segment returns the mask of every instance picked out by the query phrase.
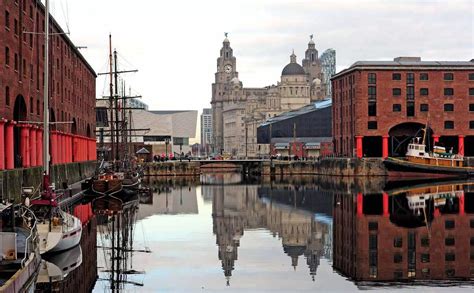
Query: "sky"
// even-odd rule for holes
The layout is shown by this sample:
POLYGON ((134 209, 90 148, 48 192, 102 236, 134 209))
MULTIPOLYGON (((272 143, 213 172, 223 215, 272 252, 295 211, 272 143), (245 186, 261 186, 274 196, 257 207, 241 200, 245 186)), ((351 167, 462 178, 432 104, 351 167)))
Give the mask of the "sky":
MULTIPOLYGON (((179 0, 167 1, 135 0, 51 0, 51 12, 65 30, 69 30, 71 40, 78 46, 88 46, 81 51, 96 72, 107 72, 108 52, 108 34, 112 34, 112 46, 118 50, 120 70, 138 69, 138 73, 123 74, 127 88, 131 87, 132 94, 143 96, 142 100, 155 110, 187 109, 200 110, 210 106, 211 88, 217 66, 216 62, 224 37, 224 32, 228 32, 230 41, 236 57, 239 76, 245 87, 261 87, 279 82, 282 68, 289 62, 289 56, 294 48, 300 64, 311 33, 315 36, 316 47, 320 53, 329 48, 336 49, 337 72, 360 60, 390 60, 398 56, 419 56, 424 60, 469 60, 474 58, 474 0, 237 0, 179 0)), ((97 95, 107 94, 107 80, 100 76, 97 80, 97 95)))

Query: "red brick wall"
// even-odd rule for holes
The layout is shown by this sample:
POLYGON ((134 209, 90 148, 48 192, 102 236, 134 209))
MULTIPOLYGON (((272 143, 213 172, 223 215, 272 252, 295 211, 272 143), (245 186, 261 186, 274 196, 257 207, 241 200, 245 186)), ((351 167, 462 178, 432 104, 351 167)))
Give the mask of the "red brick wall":
POLYGON ((379 136, 388 135, 390 129, 396 125, 405 122, 416 122, 424 124, 428 121, 435 135, 446 136, 456 136, 461 135, 474 136, 474 129, 469 129, 469 121, 474 121, 474 112, 469 112, 469 104, 474 104, 474 96, 469 96, 469 88, 474 88, 474 82, 468 79, 469 73, 474 73, 474 63, 472 70, 456 70, 437 68, 427 70, 415 67, 411 70, 387 70, 362 68, 339 76, 333 79, 333 136, 335 140, 335 150, 338 155, 352 156, 354 145, 354 136, 379 136), (377 113, 375 117, 368 117, 368 73, 376 73, 376 91, 377 113), (407 106, 406 73, 414 73, 414 91, 415 113, 414 117, 407 117, 406 112, 407 106), (454 103, 454 112, 444 112, 444 103, 454 103), (450 130, 443 127, 446 120, 454 121, 454 129, 450 130), (377 121, 377 130, 369 130, 367 126, 369 121, 377 121), (444 81, 444 73, 454 73, 454 81, 444 81), (454 96, 444 96, 444 88, 454 88, 454 96), (392 96, 392 88, 401 88, 401 95, 397 97, 392 96), (429 104, 429 112, 420 112, 420 104, 429 104), (401 73, 401 81, 392 80, 392 73, 401 73), (429 74, 429 80, 425 81, 420 80, 420 72, 429 74), (430 91, 427 96, 420 96, 420 88, 426 88, 430 91), (393 104, 401 104, 401 112, 393 112, 393 104), (349 84, 351 77, 354 81, 353 85, 349 84), (350 93, 352 89, 352 100, 350 93))
MULTIPOLYGON (((42 32, 44 20, 44 9, 40 1, 32 0, 5 0, 0 2, 0 112, 0 116, 9 120, 13 119, 14 104, 17 96, 23 96, 27 107, 27 120, 36 121, 41 121, 43 114, 43 56, 44 34, 24 34, 24 30, 28 32, 42 32), (10 29, 5 27, 5 11, 9 11, 10 29), (9 87, 10 97, 10 104, 6 106, 6 87, 9 87), (5 48, 9 48, 9 66, 6 65, 5 48), (14 66, 16 53, 19 60, 19 67, 16 71, 14 66), (18 26, 18 35, 16 35, 14 25, 16 19, 18 26), (39 115, 37 106, 39 102, 39 115)), ((87 126, 89 126, 91 136, 94 136, 95 122, 95 73, 64 33, 50 36, 50 94, 51 98, 50 107, 53 109, 56 121, 76 121, 77 134, 87 135, 87 126)), ((50 23, 52 33, 62 32, 53 19, 50 23)), ((58 125, 56 129, 71 132, 71 125, 58 125)))

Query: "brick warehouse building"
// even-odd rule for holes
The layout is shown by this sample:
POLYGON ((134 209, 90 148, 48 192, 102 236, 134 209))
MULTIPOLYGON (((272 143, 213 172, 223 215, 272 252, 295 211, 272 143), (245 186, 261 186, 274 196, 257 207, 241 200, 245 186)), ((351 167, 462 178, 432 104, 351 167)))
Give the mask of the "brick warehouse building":
MULTIPOLYGON (((45 9, 39 0, 3 0, 0 5, 0 142, 0 169, 11 169, 19 167, 30 167, 42 165, 42 124, 32 122, 43 120, 44 44, 44 25, 45 9)), ((50 85, 50 118, 51 122, 69 121, 69 124, 51 124, 51 156, 53 164, 93 160, 96 156, 94 132, 95 126, 95 81, 96 75, 94 71, 54 19, 50 15, 50 85)))
POLYGON ((399 57, 391 61, 359 61, 332 77, 333 94, 333 134, 336 154, 342 156, 373 157, 404 156, 408 142, 416 133, 428 123, 430 145, 437 142, 446 146, 448 150, 452 147, 454 151, 467 156, 474 156, 474 60, 447 62, 423 61, 418 57, 399 57))

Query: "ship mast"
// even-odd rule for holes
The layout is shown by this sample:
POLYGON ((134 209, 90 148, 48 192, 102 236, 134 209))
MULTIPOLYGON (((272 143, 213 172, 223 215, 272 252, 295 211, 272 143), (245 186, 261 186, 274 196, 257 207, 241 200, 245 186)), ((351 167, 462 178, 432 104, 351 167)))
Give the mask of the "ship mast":
MULTIPOLYGON (((43 104, 44 102, 43 111, 43 133, 44 131, 43 140, 43 171, 45 176, 50 176, 50 168, 49 161, 50 157, 49 152, 49 0, 45 0, 45 53, 44 60, 45 58, 44 67, 44 89, 43 104)), ((45 185, 43 188, 47 188, 45 185)))

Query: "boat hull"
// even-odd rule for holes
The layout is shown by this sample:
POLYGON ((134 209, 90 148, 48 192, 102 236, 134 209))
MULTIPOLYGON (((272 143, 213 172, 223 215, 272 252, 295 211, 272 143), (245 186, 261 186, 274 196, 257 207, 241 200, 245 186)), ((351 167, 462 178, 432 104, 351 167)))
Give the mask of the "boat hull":
POLYGON ((414 179, 429 178, 463 178, 474 177, 474 168, 465 167, 438 166, 419 163, 412 162, 400 159, 392 158, 388 158, 383 162, 388 171, 388 176, 391 178, 414 179))

